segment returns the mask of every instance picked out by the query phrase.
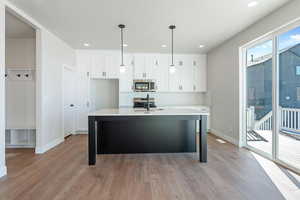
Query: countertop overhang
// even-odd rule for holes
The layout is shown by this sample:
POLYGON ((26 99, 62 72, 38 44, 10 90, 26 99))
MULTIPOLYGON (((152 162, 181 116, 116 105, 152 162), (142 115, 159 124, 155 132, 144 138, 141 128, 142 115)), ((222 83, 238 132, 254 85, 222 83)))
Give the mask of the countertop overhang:
POLYGON ((161 108, 155 109, 148 111, 145 109, 124 108, 110 109, 103 109, 93 112, 89 113, 88 116, 178 116, 176 115, 183 116, 206 115, 209 115, 209 110, 207 107, 197 108, 186 108, 182 107, 184 108, 161 108))

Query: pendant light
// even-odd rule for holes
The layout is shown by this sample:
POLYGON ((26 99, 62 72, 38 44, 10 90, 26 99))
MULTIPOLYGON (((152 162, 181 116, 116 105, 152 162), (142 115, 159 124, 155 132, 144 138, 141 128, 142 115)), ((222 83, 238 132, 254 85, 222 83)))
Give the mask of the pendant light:
POLYGON ((171 63, 170 68, 171 66, 170 71, 172 73, 174 73, 176 69, 175 70, 174 59, 174 29, 177 27, 174 25, 170 25, 169 28, 171 31, 171 63))
POLYGON ((118 27, 120 28, 121 36, 121 58, 120 71, 121 73, 125 72, 126 69, 124 63, 124 47, 123 34, 123 30, 125 27, 125 25, 123 24, 119 24, 118 27))

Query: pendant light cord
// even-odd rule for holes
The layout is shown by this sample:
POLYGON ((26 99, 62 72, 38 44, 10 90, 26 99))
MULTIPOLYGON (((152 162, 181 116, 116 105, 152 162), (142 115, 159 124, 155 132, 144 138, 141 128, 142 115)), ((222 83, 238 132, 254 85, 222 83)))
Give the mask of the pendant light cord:
POLYGON ((122 62, 121 60, 121 66, 124 66, 124 61, 123 54, 124 52, 123 47, 124 49, 123 40, 123 27, 121 30, 121 58, 122 62))
POLYGON ((125 27, 125 25, 121 24, 118 26, 121 30, 121 66, 124 66, 124 58, 123 53, 124 55, 124 50, 123 47, 124 49, 123 38, 123 30, 125 27))
POLYGON ((171 66, 174 66, 174 29, 177 27, 175 25, 171 25, 170 24, 169 29, 171 29, 171 59, 172 61, 171 66))
POLYGON ((174 31, 172 28, 172 48, 171 46, 172 50, 172 66, 174 66, 174 31))

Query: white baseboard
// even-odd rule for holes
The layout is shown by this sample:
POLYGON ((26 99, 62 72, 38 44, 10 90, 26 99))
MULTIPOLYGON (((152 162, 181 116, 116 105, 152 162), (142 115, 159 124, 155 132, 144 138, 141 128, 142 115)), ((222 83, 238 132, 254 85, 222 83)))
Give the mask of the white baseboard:
POLYGON ((7 174, 7 170, 6 166, 0 166, 0 177, 2 177, 6 175, 7 174))
POLYGON ((220 131, 218 131, 214 129, 210 129, 210 133, 223 139, 228 142, 237 146, 239 146, 239 140, 232 137, 224 134, 220 131))
POLYGON ((37 154, 42 154, 46 152, 56 146, 64 141, 64 139, 63 138, 59 138, 41 147, 36 147, 35 152, 37 154))
POLYGON ((78 130, 74 132, 76 133, 74 134, 88 134, 88 130, 78 130))

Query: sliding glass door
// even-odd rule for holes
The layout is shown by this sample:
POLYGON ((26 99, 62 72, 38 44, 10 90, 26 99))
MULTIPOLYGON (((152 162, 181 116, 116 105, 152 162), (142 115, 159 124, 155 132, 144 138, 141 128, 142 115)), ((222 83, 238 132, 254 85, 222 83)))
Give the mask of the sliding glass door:
POLYGON ((273 40, 267 40, 262 42, 251 47, 247 48, 246 55, 246 89, 246 127, 247 125, 246 141, 248 146, 266 154, 270 156, 272 155, 272 145, 273 141, 272 122, 272 64, 273 40))
POLYGON ((278 36, 278 46, 277 50, 278 60, 279 85, 279 89, 278 93, 279 97, 278 116, 279 129, 277 134, 278 142, 277 152, 277 157, 280 161, 284 162, 293 167, 300 169, 300 26, 289 31, 283 33, 278 36))
POLYGON ((291 25, 268 35, 265 38, 244 47, 242 52, 243 66, 242 71, 244 75, 243 87, 242 91, 243 97, 243 107, 244 124, 243 126, 244 140, 246 147, 300 172, 300 22, 297 22, 298 25, 291 25))

